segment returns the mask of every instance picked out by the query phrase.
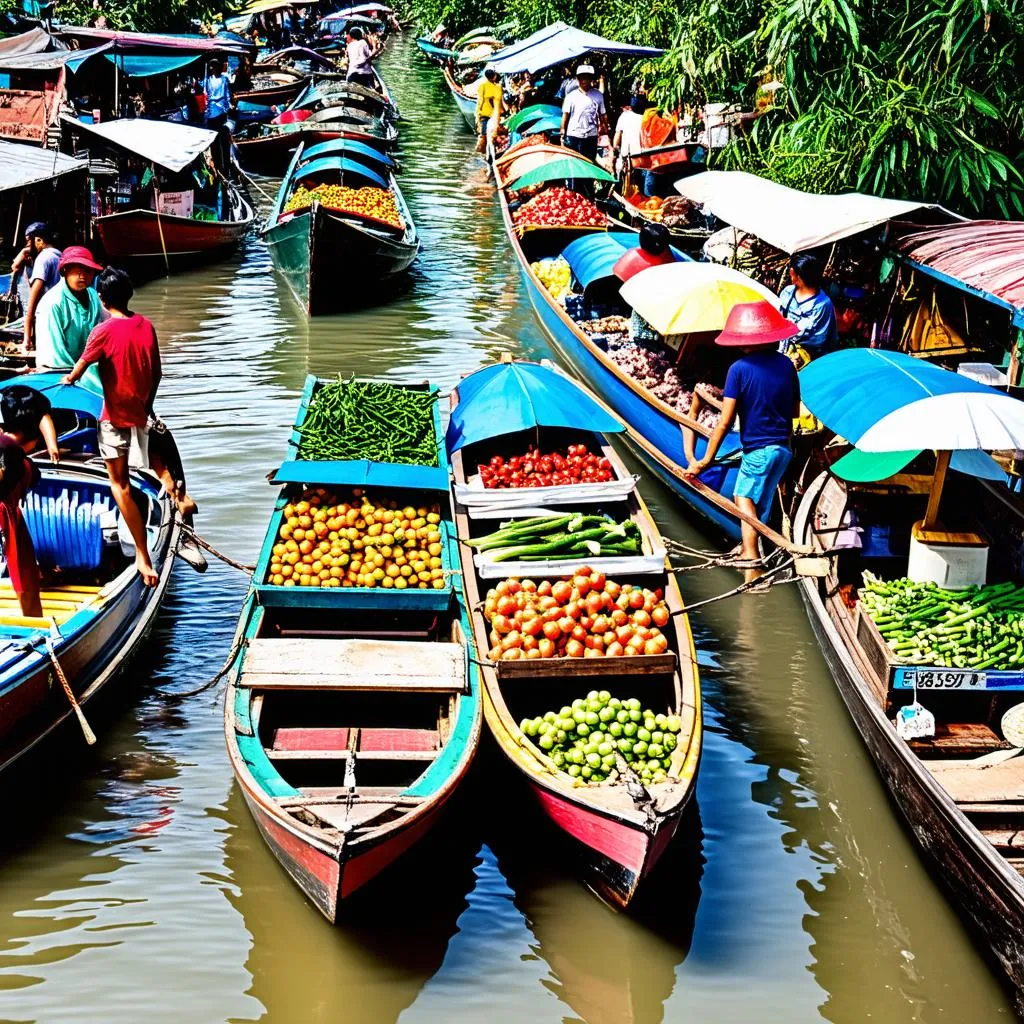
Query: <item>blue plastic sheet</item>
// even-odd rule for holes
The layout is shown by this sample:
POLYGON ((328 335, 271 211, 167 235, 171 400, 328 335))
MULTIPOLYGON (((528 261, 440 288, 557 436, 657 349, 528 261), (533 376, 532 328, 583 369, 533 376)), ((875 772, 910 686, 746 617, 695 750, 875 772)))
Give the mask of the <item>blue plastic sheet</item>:
POLYGON ((330 155, 339 155, 354 154, 390 168, 395 166, 394 160, 389 156, 364 143, 348 139, 340 138, 316 144, 304 151, 300 160, 300 166, 314 159, 330 155))
POLYGON ((452 413, 446 437, 449 452, 453 452, 469 444, 539 426, 572 428, 597 433, 621 432, 624 427, 570 380, 555 370, 534 363, 518 362, 495 364, 469 375, 458 386, 458 403, 452 413))
POLYGON ((325 486, 338 485, 373 486, 388 488, 402 488, 447 490, 449 483, 447 471, 443 468, 385 463, 362 460, 321 462, 290 459, 284 462, 274 474, 272 483, 296 483, 325 486))
POLYGON ((44 394, 53 408, 69 410, 86 415, 98 420, 102 410, 103 400, 102 396, 80 385, 61 385, 63 373, 29 373, 0 382, 0 390, 16 385, 27 386, 44 394))
POLYGON ((347 171, 365 178, 382 188, 388 189, 388 182, 380 174, 355 160, 351 160, 344 157, 332 156, 318 159, 298 168, 294 176, 295 180, 300 180, 306 177, 334 170, 347 171))
POLYGON ((155 75, 166 74, 194 63, 198 60, 205 59, 208 55, 199 53, 152 56, 141 56, 106 53, 105 58, 116 65, 119 70, 130 77, 145 77, 155 75))

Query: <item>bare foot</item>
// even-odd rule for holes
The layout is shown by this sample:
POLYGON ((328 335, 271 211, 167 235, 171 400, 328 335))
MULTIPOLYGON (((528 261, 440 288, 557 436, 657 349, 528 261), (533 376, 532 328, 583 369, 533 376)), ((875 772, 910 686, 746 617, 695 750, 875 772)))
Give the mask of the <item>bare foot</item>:
POLYGON ((744 584, 752 584, 763 576, 764 576, 764 571, 758 567, 754 569, 749 569, 744 572, 744 584))
POLYGON ((137 554, 136 559, 136 567, 144 583, 148 587, 155 587, 158 582, 158 576, 148 558, 137 554))

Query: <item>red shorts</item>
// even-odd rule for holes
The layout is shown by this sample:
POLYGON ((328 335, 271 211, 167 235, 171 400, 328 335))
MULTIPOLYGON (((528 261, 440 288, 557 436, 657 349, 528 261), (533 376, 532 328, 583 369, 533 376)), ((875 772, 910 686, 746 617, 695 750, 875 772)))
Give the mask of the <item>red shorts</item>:
POLYGON ((40 590, 40 575, 31 537, 18 504, 13 506, 3 500, 0 504, 0 526, 11 585, 17 595, 40 590))

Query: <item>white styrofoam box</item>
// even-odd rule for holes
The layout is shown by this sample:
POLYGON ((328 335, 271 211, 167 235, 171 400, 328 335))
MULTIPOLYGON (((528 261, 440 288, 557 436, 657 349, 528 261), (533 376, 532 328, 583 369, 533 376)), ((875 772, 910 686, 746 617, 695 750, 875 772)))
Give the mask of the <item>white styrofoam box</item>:
POLYGON ((958 545, 925 543, 912 536, 911 540, 907 576, 915 582, 932 582, 941 587, 949 589, 962 589, 972 585, 983 586, 987 580, 988 545, 958 545))
POLYGON ((1008 383, 1008 376, 991 363, 978 362, 980 363, 961 363, 956 370, 959 374, 981 383, 997 388, 1006 387, 1008 383))

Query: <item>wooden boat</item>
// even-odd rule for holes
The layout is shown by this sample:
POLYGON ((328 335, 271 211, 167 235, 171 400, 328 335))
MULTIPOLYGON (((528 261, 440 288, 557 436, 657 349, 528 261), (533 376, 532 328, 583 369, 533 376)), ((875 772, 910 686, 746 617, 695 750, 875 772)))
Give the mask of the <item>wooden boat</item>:
MULTIPOLYGON (((299 461, 295 456, 307 410, 321 382, 310 377, 303 392, 289 456, 275 477, 282 486, 238 627, 240 650, 230 676, 225 705, 226 740, 233 771, 261 835, 294 882, 330 921, 335 921, 345 900, 381 873, 430 829, 468 771, 479 741, 482 714, 469 620, 449 575, 444 590, 286 587, 268 582, 285 507, 311 487, 338 489, 347 484, 377 479, 380 493, 405 502, 440 502, 445 561, 452 568, 457 560, 446 493, 448 471, 442 445, 438 468, 366 463, 299 461)), ((439 413, 434 405, 435 432, 440 433, 439 413)))
POLYGON ((341 140, 297 151, 262 232, 276 265, 297 300, 310 316, 351 305, 365 298, 365 290, 409 268, 419 251, 419 241, 414 223, 388 164, 389 158, 356 143, 341 140), (284 212, 288 200, 300 183, 312 181, 378 187, 391 191, 403 223, 401 227, 358 214, 330 208, 315 199, 310 207, 291 212, 284 212))
POLYGON ((203 220, 160 213, 146 209, 132 209, 95 218, 94 226, 106 254, 112 260, 135 258, 166 259, 176 262, 193 257, 199 257, 237 246, 253 226, 255 215, 250 204, 237 187, 225 182, 227 217, 221 220, 203 220))
POLYGON ((433 43, 427 38, 421 37, 416 39, 416 44, 420 51, 433 63, 439 66, 444 64, 456 56, 454 51, 437 45, 433 43))
POLYGON ((475 95, 457 82, 453 76, 449 67, 445 66, 443 70, 444 78, 459 110, 470 129, 476 131, 476 106, 477 100, 475 95))
MULTIPOLYGON (((1019 700, 1024 681, 993 672, 971 692, 962 692, 968 672, 918 673, 918 698, 936 717, 936 738, 906 741, 899 736, 891 718, 915 691, 908 684, 908 669, 896 667, 870 618, 846 602, 841 555, 825 579, 802 578, 799 587, 810 622, 846 707, 893 800, 921 848, 933 872, 1017 991, 1018 1010, 1024 1010, 1024 861, 1016 839, 1024 825, 1024 767, 1019 757, 988 766, 984 758, 1011 746, 991 727, 1008 705, 1019 700)), ((923 511, 932 477, 905 475, 878 487, 853 488, 824 473, 809 485, 793 519, 793 540, 821 551, 832 546, 835 530, 847 510, 884 499, 916 514, 923 511)), ((1016 553, 1024 517, 1022 502, 1002 485, 981 481, 967 508, 975 509, 994 547, 1001 541, 1016 553)))
MULTIPOLYGON (((658 530, 624 466, 604 437, 585 430, 537 428, 525 433, 507 434, 469 443, 451 456, 454 485, 455 524, 462 554, 463 580, 478 650, 490 651, 489 626, 484 610, 487 580, 528 576, 536 581, 570 578, 579 565, 553 564, 551 573, 535 562, 489 564, 464 541, 492 532, 498 519, 512 519, 528 494, 544 509, 580 510, 596 501, 579 495, 587 487, 603 488, 597 507, 618 521, 631 518, 648 541, 642 568, 633 555, 627 561, 597 554, 587 564, 619 583, 662 589, 672 614, 664 633, 669 640, 668 653, 624 658, 570 658, 506 661, 481 660, 485 716, 491 733, 506 760, 526 783, 543 815, 574 843, 585 883, 612 906, 625 908, 670 842, 695 788, 702 743, 702 712, 695 650, 679 589, 667 568, 658 530), (521 729, 521 721, 584 696, 586 685, 607 689, 622 700, 635 695, 648 707, 681 717, 682 724, 666 780, 643 787, 638 775, 596 785, 581 784, 556 765, 521 729), (496 454, 524 451, 527 438, 546 451, 583 441, 591 452, 601 451, 615 470, 615 483, 486 492, 469 481, 474 467, 496 454), (500 501, 509 495, 508 511, 486 502, 500 501)), ((460 407, 458 388, 451 398, 453 417, 460 407)), ((573 385, 551 368, 552 377, 573 385)))
POLYGON ((265 125, 244 137, 236 137, 235 144, 241 166, 253 172, 276 176, 284 175, 295 152, 301 143, 309 147, 325 142, 343 139, 360 142, 382 152, 392 149, 398 139, 398 129, 393 125, 353 115, 346 120, 309 119, 300 123, 280 125, 265 125))
MULTIPOLYGON (((399 119, 399 112, 391 97, 382 90, 368 88, 357 83, 346 80, 343 75, 317 76, 302 95, 297 98, 288 110, 307 110, 314 111, 335 107, 345 107, 352 110, 361 111, 369 117, 393 123, 399 119)), ((383 83, 378 74, 378 81, 383 83)))
POLYGON ((63 570, 57 578, 44 576, 42 596, 44 618, 24 618, 4 569, 0 592, 0 773, 11 768, 30 752, 38 749, 75 715, 62 686, 56 681, 46 642, 51 638, 56 658, 79 704, 84 710, 125 669, 151 632, 168 585, 179 535, 173 504, 150 472, 132 470, 131 481, 146 523, 151 557, 159 578, 156 587, 146 588, 134 565, 134 551, 127 555, 118 536, 118 515, 104 466, 95 459, 96 427, 103 399, 81 387, 58 388, 60 374, 26 374, 11 380, 49 393, 63 453, 60 464, 38 459, 42 479, 25 500, 25 515, 41 566, 59 565, 63 570))
POLYGON ((683 502, 693 508, 731 539, 739 539, 739 525, 731 501, 717 501, 718 496, 731 500, 737 468, 724 462, 701 475, 708 487, 695 489, 682 473, 687 463, 681 429, 687 425, 697 433, 696 453, 700 458, 711 431, 664 402, 625 373, 599 344, 570 317, 563 306, 553 299, 530 265, 538 259, 560 254, 568 244, 585 233, 578 229, 545 229, 520 234, 514 224, 505 189, 498 192, 507 236, 531 305, 544 332, 569 366, 626 425, 626 438, 641 459, 683 502))
POLYGON ((283 67, 274 67, 270 68, 257 64, 253 76, 253 88, 234 94, 233 99, 238 103, 243 102, 265 107, 276 106, 282 108, 294 101, 307 88, 308 76, 299 71, 283 67))

